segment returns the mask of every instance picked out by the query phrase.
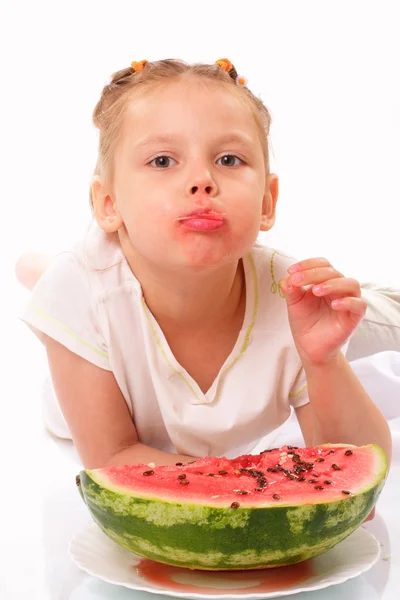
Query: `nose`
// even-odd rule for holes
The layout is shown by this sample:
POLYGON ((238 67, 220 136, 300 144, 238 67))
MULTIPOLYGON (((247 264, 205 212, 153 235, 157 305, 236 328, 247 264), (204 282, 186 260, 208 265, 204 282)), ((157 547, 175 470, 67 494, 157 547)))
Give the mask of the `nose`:
POLYGON ((203 186, 199 185, 201 186, 194 185, 196 186, 192 186, 191 191, 192 194, 201 194, 200 190, 204 189, 206 193, 210 195, 212 191, 212 186, 210 185, 203 186))
POLYGON ((204 163, 196 157, 195 162, 194 160, 195 165, 192 172, 189 175, 187 182, 189 185, 187 189, 190 197, 197 203, 203 199, 209 202, 209 199, 218 195, 218 188, 209 164, 204 163))
POLYGON ((216 185, 210 177, 204 177, 199 179, 192 184, 190 188, 190 194, 197 197, 205 195, 208 196, 214 196, 217 190, 216 185))

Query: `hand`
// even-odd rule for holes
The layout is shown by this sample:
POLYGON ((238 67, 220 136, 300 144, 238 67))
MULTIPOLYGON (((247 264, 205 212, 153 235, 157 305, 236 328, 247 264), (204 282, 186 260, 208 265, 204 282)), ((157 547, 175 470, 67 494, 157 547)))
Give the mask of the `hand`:
POLYGON ((288 270, 289 274, 281 280, 280 285, 286 299, 289 319, 293 337, 300 356, 304 364, 324 364, 335 358, 346 341, 365 315, 367 304, 361 297, 361 288, 357 280, 344 277, 340 272, 333 268, 329 261, 323 258, 312 258, 292 265, 288 270))

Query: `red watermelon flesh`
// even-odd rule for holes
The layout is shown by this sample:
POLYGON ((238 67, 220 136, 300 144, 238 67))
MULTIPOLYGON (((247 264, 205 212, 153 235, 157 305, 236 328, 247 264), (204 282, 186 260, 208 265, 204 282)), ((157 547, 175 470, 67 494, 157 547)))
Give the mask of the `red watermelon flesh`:
POLYGON ((269 450, 257 455, 245 455, 232 459, 212 457, 202 458, 187 464, 178 463, 174 466, 128 465, 97 470, 97 481, 104 474, 108 487, 123 488, 125 495, 130 489, 137 495, 147 498, 162 496, 165 500, 190 502, 194 504, 223 505, 237 501, 242 507, 270 504, 295 505, 334 501, 348 497, 362 490, 381 469, 380 457, 369 446, 357 447, 346 445, 325 445, 311 448, 299 448, 290 446, 269 450))

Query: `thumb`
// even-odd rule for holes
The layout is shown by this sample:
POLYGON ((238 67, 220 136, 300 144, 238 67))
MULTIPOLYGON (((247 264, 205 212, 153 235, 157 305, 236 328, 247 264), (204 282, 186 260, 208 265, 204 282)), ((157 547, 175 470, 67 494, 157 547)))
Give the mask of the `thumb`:
POLYGON ((286 275, 283 279, 280 280, 280 286, 282 291, 284 295, 288 306, 290 306, 296 303, 301 300, 305 293, 305 289, 302 287, 293 287, 290 282, 290 275, 286 275))

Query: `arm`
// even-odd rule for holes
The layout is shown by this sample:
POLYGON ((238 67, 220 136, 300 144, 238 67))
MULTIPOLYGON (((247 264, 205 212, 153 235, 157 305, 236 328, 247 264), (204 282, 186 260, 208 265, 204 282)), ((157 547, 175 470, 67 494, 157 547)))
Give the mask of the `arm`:
POLYGON ((307 259, 291 266, 281 284, 286 299, 289 321, 295 344, 305 371, 308 387, 310 404, 295 410, 307 444, 312 445, 329 442, 362 445, 375 442, 384 449, 390 462, 392 452, 390 430, 383 416, 374 404, 352 370, 340 349, 363 318, 367 309, 367 302, 362 298, 360 283, 356 280, 345 277, 324 258, 307 259))
POLYGON ((311 446, 326 443, 347 443, 357 445, 376 443, 382 447, 386 453, 390 464, 392 450, 390 429, 385 419, 368 395, 356 376, 342 353, 339 353, 333 362, 328 364, 305 366, 309 392, 310 403, 295 410, 306 444, 311 446))
POLYGON ((100 368, 72 352, 48 336, 43 336, 54 387, 61 409, 70 429, 73 440, 85 468, 98 468, 107 466, 139 463, 174 464, 179 461, 186 462, 194 459, 191 457, 169 453, 154 449, 139 442, 136 430, 124 398, 112 372, 100 368))

